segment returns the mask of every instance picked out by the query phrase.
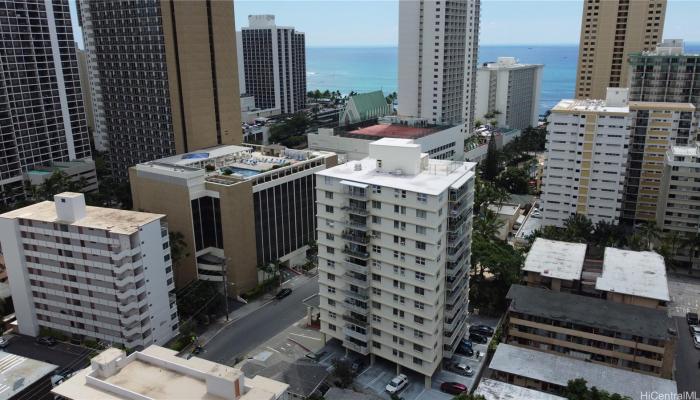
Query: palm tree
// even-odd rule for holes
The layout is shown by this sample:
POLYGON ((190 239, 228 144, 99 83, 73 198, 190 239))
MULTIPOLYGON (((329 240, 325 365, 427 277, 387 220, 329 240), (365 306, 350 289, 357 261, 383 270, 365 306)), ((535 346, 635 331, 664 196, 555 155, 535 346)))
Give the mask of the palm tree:
POLYGON ((589 242, 594 229, 592 221, 582 214, 576 214, 569 217, 564 223, 564 233, 567 241, 571 241, 585 243, 589 242))
POLYGON ((700 252, 700 232, 691 233, 686 236, 681 245, 688 251, 689 269, 689 273, 693 274, 692 273, 693 269, 693 264, 696 253, 700 252))
POLYGON ((475 219, 474 225, 474 229, 476 233, 487 239, 498 239, 498 235, 499 231, 504 224, 493 211, 486 209, 475 219))
POLYGON ((653 244, 654 241, 660 239, 660 231, 655 222, 653 221, 647 221, 639 227, 639 233, 645 242, 645 248, 648 250, 652 250, 653 244))
POLYGON ((172 263, 177 269, 179 262, 184 258, 189 256, 189 253, 187 251, 187 244, 182 233, 174 231, 169 231, 169 238, 170 248, 172 263))

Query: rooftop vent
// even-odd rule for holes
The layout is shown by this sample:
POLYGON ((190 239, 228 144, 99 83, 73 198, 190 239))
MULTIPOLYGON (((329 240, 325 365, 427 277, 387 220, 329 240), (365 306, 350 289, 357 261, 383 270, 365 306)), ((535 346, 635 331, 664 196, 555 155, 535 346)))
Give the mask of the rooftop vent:
POLYGON ((355 163, 353 168, 355 172, 356 171, 361 171, 362 169, 362 167, 361 163, 357 162, 358 163, 355 163))

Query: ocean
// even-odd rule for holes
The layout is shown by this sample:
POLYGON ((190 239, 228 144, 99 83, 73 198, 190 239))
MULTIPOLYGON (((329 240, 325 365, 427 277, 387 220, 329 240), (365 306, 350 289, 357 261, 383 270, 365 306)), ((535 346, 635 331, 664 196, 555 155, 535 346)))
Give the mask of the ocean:
MULTIPOLYGON (((381 89, 386 95, 397 90, 397 69, 398 47, 307 47, 307 90, 338 90, 345 95, 351 91, 363 92, 381 89)), ((549 46, 524 45, 520 46, 482 46, 479 51, 479 63, 494 61, 500 56, 516 57, 521 63, 537 63, 545 65, 543 73, 542 90, 540 100, 540 115, 552 108, 560 99, 572 97, 574 93, 578 51, 578 45, 553 45, 549 46)), ((700 52, 700 43, 690 44, 686 43, 686 52, 700 52)))

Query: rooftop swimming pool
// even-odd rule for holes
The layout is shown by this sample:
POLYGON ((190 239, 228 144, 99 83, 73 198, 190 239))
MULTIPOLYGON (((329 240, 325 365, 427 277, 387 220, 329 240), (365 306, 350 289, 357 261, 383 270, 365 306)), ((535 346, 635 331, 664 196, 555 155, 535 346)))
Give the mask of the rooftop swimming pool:
POLYGON ((226 168, 222 168, 222 172, 227 170, 234 174, 236 174, 240 175, 244 177, 249 177, 257 175, 261 173, 261 171, 254 170, 241 168, 237 167, 224 167, 226 168))

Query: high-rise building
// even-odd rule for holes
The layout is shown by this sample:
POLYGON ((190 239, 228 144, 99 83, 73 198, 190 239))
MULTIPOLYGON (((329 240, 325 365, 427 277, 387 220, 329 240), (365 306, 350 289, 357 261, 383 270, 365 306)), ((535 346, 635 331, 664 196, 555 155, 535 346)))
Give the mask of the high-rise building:
POLYGON ((100 93, 94 97, 96 119, 104 123, 96 123, 96 143, 106 139, 112 176, 119 180, 127 180, 129 167, 142 162, 221 144, 237 144, 242 142, 233 9, 233 2, 184 0, 106 1, 80 1, 80 8, 86 48, 90 53, 89 64, 92 86, 100 93))
MULTIPOLYGON (((665 232, 678 232, 686 239, 696 238, 700 231, 700 143, 693 146, 673 147, 668 150, 664 162, 663 176, 660 189, 660 202, 657 208, 656 222, 658 227, 665 232)), ((700 248, 692 245, 685 245, 679 247, 675 262, 692 267, 694 272, 700 270, 700 248)))
POLYGON ((657 43, 662 39, 667 0, 585 0, 583 4, 575 98, 580 99, 600 99, 605 98, 607 87, 627 87, 628 79, 627 56, 632 53, 654 49, 657 43))
POLYGON ((238 42, 240 46, 239 53, 242 57, 244 76, 239 78, 247 94, 254 96, 255 100, 255 106, 260 109, 278 109, 283 113, 293 113, 303 110, 306 106, 306 81, 305 34, 291 27, 277 26, 273 15, 249 15, 248 20, 250 25, 241 29, 238 42))
POLYGON ((544 224, 561 226, 571 214, 584 214, 594 222, 603 220, 611 223, 648 221, 655 219, 665 152, 679 141, 683 142, 687 139, 690 126, 694 124, 694 105, 686 103, 628 102, 628 89, 609 88, 606 100, 563 100, 553 108, 549 119, 543 191, 544 224))
POLYGON ((66 192, 55 196, 54 202, 44 201, 0 215, 0 239, 6 263, 12 267, 7 269, 19 332, 31 336, 38 336, 42 328, 59 331, 78 339, 89 339, 121 344, 129 348, 151 344, 164 344, 178 333, 178 319, 174 293, 174 286, 168 229, 163 220, 165 215, 96 207, 86 207, 84 195, 66 192))
POLYGON ((68 1, 64 0, 30 1, 8 1, 0 4, 0 14, 4 17, 0 24, 0 53, 0 137, 0 204, 11 204, 25 197, 24 182, 32 168, 49 164, 91 158, 89 137, 85 116, 68 1))
MULTIPOLYGON (((679 39, 663 40, 653 51, 633 53, 629 55, 629 75, 630 101, 690 103, 696 107, 696 123, 700 122, 700 86, 693 82, 700 82, 700 54, 689 54, 684 52, 683 41, 679 39)), ((699 140, 698 136, 688 138, 688 144, 692 144, 693 140, 699 140)), ((695 127, 691 127, 693 132, 695 127)))
POLYGON ((88 55, 87 51, 80 49, 76 47, 76 51, 78 64, 80 82, 85 114, 86 124, 90 133, 94 132, 94 117, 92 101, 92 93, 90 87, 90 83, 88 67, 88 55))
POLYGON ((232 286, 226 289, 231 295, 243 293, 253 288, 265 277, 259 275, 259 266, 278 262, 284 265, 298 265, 306 262, 306 250, 315 237, 315 172, 337 164, 334 153, 287 149, 278 145, 268 146, 247 145, 243 146, 221 146, 140 164, 130 169, 130 179, 134 208, 168 215, 168 227, 175 232, 181 233, 189 251, 180 261, 175 275, 177 288, 182 287, 196 279, 218 282, 232 286))
POLYGON ((499 57, 496 62, 485 63, 477 69, 475 111, 476 119, 480 119, 487 124, 492 119, 497 121, 497 126, 518 129, 524 129, 537 126, 539 119, 539 103, 543 64, 519 64, 514 57, 499 57))
POLYGON ((474 109, 475 84, 480 14, 480 0, 466 0, 446 1, 421 0, 419 1, 399 1, 399 70, 398 115, 424 118, 433 123, 455 124, 463 122, 468 135, 471 131, 474 109))
POLYGON ((359 161, 352 161, 317 173, 317 227, 321 332, 342 342, 344 347, 365 355, 377 356, 423 374, 429 386, 431 376, 444 358, 450 358, 466 331, 475 163, 428 159, 428 154, 421 152, 421 146, 408 139, 385 138, 370 144, 369 157, 359 161))

